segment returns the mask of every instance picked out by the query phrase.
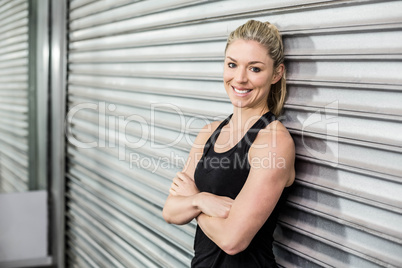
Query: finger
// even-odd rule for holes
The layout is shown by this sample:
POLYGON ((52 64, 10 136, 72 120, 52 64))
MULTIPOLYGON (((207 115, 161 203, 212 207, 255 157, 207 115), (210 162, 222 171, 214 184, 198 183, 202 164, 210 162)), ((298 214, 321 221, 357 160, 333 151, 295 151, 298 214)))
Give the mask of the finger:
POLYGON ((187 182, 187 181, 191 180, 188 175, 182 172, 178 172, 176 175, 182 180, 187 182))
POLYGON ((226 207, 231 208, 233 204, 231 203, 226 203, 226 207))
POLYGON ((181 181, 186 181, 186 179, 181 176, 177 175, 175 178, 176 180, 181 181))
POLYGON ((175 180, 180 179, 181 180, 177 175, 172 179, 175 180))
POLYGON ((174 190, 175 192, 178 188, 178 184, 177 186, 175 183, 172 183, 170 189, 174 190))
POLYGON ((233 199, 229 198, 225 198, 224 200, 228 203, 232 204, 234 201, 233 199))
POLYGON ((183 180, 181 181, 186 181, 187 180, 185 176, 182 176, 184 175, 180 172, 179 171, 176 175, 178 179, 183 180))
POLYGON ((184 177, 185 179, 185 174, 182 172, 178 172, 177 171, 176 176, 180 178, 184 177))
POLYGON ((177 185, 178 186, 182 183, 184 182, 179 178, 175 177, 173 180, 173 184, 177 185))
POLYGON ((177 196, 178 195, 176 191, 175 191, 171 188, 170 187, 169 192, 170 194, 174 196, 177 196))
POLYGON ((175 195, 177 195, 178 186, 174 183, 172 183, 170 188, 169 191, 171 193, 175 195))
POLYGON ((234 201, 232 200, 227 200, 226 202, 229 204, 233 204, 234 201))

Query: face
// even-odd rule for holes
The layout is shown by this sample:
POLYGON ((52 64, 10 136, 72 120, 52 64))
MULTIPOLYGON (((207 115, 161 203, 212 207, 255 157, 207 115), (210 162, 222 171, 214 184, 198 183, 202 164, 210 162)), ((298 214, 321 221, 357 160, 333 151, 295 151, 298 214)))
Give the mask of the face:
POLYGON ((274 62, 270 57, 266 48, 256 41, 245 40, 239 39, 230 44, 226 51, 224 73, 224 83, 226 91, 233 105, 240 108, 259 109, 267 109, 267 98, 271 85, 279 81, 283 72, 283 65, 280 65, 275 72, 273 66, 274 62))

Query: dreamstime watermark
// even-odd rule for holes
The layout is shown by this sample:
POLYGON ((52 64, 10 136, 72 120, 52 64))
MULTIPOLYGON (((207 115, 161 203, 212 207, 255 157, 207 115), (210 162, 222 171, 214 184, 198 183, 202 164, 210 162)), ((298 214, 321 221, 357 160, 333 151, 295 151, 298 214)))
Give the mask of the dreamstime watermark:
MULTIPOLYGON (((183 112, 180 107, 169 103, 158 103, 150 104, 150 109, 134 110, 139 112, 135 112, 126 108, 122 109, 116 105, 100 101, 96 103, 87 102, 73 106, 67 114, 65 122, 65 131, 68 141, 73 145, 81 149, 106 148, 117 150, 119 160, 127 161, 129 155, 130 168, 135 165, 144 167, 153 166, 162 167, 162 165, 183 166, 184 158, 176 159, 171 157, 167 159, 159 158, 139 158, 141 150, 163 150, 167 152, 173 148, 190 148, 203 149, 205 143, 199 144, 193 141, 196 135, 203 132, 209 135, 213 132, 211 122, 224 120, 228 115, 215 117, 202 115, 191 116, 183 112)), ((338 113, 338 102, 336 101, 310 113, 301 112, 296 116, 301 126, 301 145, 297 146, 298 154, 306 155, 310 157, 326 160, 334 164, 338 164, 338 134, 339 130, 338 113)), ((231 119, 226 128, 222 128, 221 133, 226 132, 226 144, 219 143, 215 147, 229 148, 235 136, 240 138, 239 132, 235 134, 233 129, 249 129, 261 116, 256 116, 243 122, 240 117, 235 126, 231 119)), ((253 144, 254 148, 270 147, 275 148, 277 144, 276 132, 263 144, 253 144)), ((244 136, 244 142, 251 144, 253 140, 248 140, 248 136, 244 136)), ((286 116, 280 116, 278 120, 287 120, 286 116)), ((268 156, 264 165, 268 167, 268 156)), ((258 131, 251 128, 249 132, 258 131)), ((271 159, 279 159, 277 156, 271 159)))
POLYGON ((286 158, 277 155, 275 152, 268 152, 267 156, 263 157, 253 157, 249 158, 247 154, 242 156, 238 154, 234 154, 233 159, 229 156, 217 157, 215 156, 202 158, 202 153, 197 153, 187 159, 182 156, 175 154, 172 151, 169 156, 157 157, 152 157, 141 155, 138 153, 130 153, 129 156, 130 169, 135 168, 145 169, 154 173, 159 169, 174 169, 178 167, 183 167, 187 161, 197 163, 197 166, 201 167, 207 170, 215 169, 236 171, 237 170, 241 170, 246 168, 279 169, 286 169, 286 158), (196 158, 192 161, 191 157, 196 158))
MULTIPOLYGON (((221 120, 228 116, 208 116, 200 115, 188 116, 179 107, 172 104, 164 103, 151 104, 148 112, 144 109, 144 114, 129 114, 118 111, 118 107, 114 104, 106 104, 106 102, 88 103, 79 104, 71 108, 66 116, 65 131, 68 141, 73 145, 81 149, 100 148, 114 148, 118 150, 119 160, 126 160, 127 149, 131 149, 135 150, 147 146, 154 150, 171 148, 176 146, 183 147, 194 147, 200 149, 205 145, 194 143, 194 136, 203 132, 208 133, 212 132, 211 122, 221 120), (166 114, 170 118, 165 120, 166 114)), ((245 123, 245 128, 251 127, 252 123, 256 121, 259 117, 255 116, 254 118, 248 118, 245 123)), ((229 138, 226 144, 221 144, 218 146, 227 146, 233 138, 234 133, 229 132, 229 138)), ((274 138, 270 146, 276 146, 274 138)), ((222 133, 229 130, 222 129, 222 133)), ((251 143, 246 136, 246 141, 251 143)), ((261 147, 266 145, 255 145, 261 147)), ((252 128, 250 132, 255 131, 252 128)), ((229 124, 233 124, 230 120, 229 124)))
POLYGON ((138 149, 148 144, 153 149, 163 149, 175 146, 179 143, 187 142, 188 144, 192 143, 191 136, 191 132, 195 130, 191 125, 196 120, 202 120, 209 123, 209 119, 203 116, 192 117, 186 122, 184 113, 177 106, 170 104, 150 104, 150 114, 118 114, 116 105, 112 104, 106 105, 105 101, 97 103, 85 103, 79 104, 70 109, 66 117, 65 131, 68 141, 75 146, 82 149, 99 148, 117 148, 118 152, 119 160, 126 160, 127 149, 138 149), (174 121, 171 127, 174 131, 165 126, 157 116, 157 114, 162 112, 167 112, 174 115, 174 121), (93 140, 84 141, 84 136, 90 136, 93 140), (171 136, 166 139, 164 133, 171 136), (82 135, 82 133, 90 133, 90 135, 82 135), (173 132, 178 135, 171 137, 173 132), (164 132, 161 134, 157 131, 164 132))
POLYGON ((149 170, 154 174, 159 168, 166 169, 170 169, 175 168, 182 167, 186 164, 186 159, 182 156, 175 154, 172 152, 168 155, 170 156, 154 157, 144 156, 137 153, 129 153, 129 159, 130 169, 135 168, 133 167, 149 170))

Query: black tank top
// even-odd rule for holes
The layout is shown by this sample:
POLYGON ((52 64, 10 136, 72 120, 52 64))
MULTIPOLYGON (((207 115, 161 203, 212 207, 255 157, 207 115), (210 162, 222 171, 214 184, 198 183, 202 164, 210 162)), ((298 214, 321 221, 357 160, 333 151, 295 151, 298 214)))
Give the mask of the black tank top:
MULTIPOLYGON (((222 196, 227 196, 233 199, 238 195, 247 179, 250 169, 250 165, 248 161, 248 152, 251 145, 257 137, 259 131, 277 118, 270 112, 261 116, 238 143, 238 144, 226 152, 220 153, 215 152, 214 146, 222 128, 230 121, 231 115, 221 123, 208 140, 205 145, 202 157, 197 165, 194 176, 196 185, 201 192, 207 192, 222 196)), ((199 226, 197 226, 194 244, 195 255, 191 264, 192 267, 228 267, 232 268, 237 267, 277 267, 275 261, 274 255, 272 251, 273 235, 280 207, 286 198, 287 189, 285 190, 275 208, 265 223, 257 233, 247 248, 243 251, 235 255, 228 255, 203 233, 199 226)))

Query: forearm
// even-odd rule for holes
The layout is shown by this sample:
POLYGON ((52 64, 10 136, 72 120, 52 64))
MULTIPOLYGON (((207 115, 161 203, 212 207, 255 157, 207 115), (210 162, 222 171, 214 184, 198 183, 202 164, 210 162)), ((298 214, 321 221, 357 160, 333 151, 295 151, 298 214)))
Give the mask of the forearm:
POLYGON ((213 241, 220 247, 223 248, 225 243, 226 245, 225 238, 229 236, 228 235, 227 233, 228 229, 226 225, 227 221, 227 219, 219 218, 215 217, 211 217, 203 213, 202 213, 197 216, 197 222, 199 226, 208 237, 213 241))
POLYGON ((163 216, 166 222, 173 224, 183 225, 189 222, 196 217, 202 212, 195 203, 196 194, 191 196, 176 196, 170 195, 167 200, 163 209, 163 216))
POLYGON ((229 255, 233 255, 238 253, 244 250, 249 244, 248 239, 243 240, 237 238, 242 237, 242 230, 235 230, 235 224, 232 224, 230 218, 225 218, 211 217, 203 213, 202 213, 197 216, 197 221, 199 226, 206 235, 218 246, 229 255))

